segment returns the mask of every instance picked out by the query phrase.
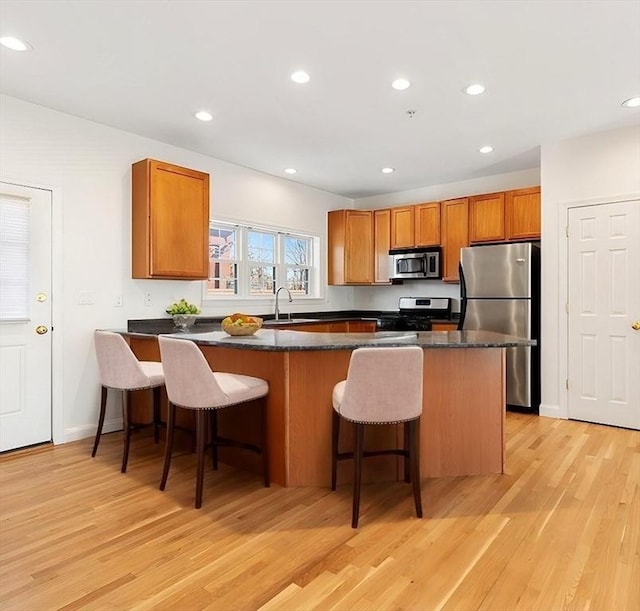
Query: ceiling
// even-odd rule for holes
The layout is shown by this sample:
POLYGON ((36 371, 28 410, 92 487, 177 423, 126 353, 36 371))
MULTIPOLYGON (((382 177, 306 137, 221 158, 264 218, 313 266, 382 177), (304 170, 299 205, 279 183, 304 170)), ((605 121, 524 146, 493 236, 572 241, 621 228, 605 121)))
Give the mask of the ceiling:
POLYGON ((341 1, 81 0, 25 1, 1 0, 0 5, 0 36, 18 36, 33 46, 32 52, 1 51, 0 91, 8 95, 351 198, 387 193, 537 167, 541 144, 603 130, 640 124, 640 110, 621 107, 621 101, 640 94, 640 2, 636 0, 430 1, 373 0, 341 1), (468 97, 462 89, 476 81, 486 86, 485 94, 468 97), (304 85, 293 83, 289 74, 303 68, 312 78, 304 85), (404 92, 391 89, 391 81, 401 76, 413 82, 404 92), (213 121, 202 123, 192 115, 203 108, 213 114, 213 121), (477 152, 483 144, 495 147, 487 156, 477 152), (282 173, 287 166, 299 170, 292 178, 282 173), (382 167, 396 168, 393 174, 381 174, 382 167))

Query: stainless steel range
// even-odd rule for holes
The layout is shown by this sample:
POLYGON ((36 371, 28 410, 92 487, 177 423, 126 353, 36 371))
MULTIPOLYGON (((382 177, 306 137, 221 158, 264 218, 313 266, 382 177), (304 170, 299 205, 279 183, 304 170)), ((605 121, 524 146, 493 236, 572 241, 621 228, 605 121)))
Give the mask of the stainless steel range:
POLYGON ((451 298, 401 297, 399 301, 399 309, 397 313, 386 314, 379 316, 377 324, 377 330, 410 331, 431 331, 432 319, 449 319, 451 314, 451 298))

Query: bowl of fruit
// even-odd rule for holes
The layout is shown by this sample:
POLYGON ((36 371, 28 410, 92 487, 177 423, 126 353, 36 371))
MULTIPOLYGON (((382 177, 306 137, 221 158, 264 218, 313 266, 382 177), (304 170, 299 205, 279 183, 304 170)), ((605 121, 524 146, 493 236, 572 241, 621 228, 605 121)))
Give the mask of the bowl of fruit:
POLYGON ((188 302, 183 297, 181 300, 172 304, 166 308, 165 312, 172 316, 174 324, 180 331, 189 331, 196 321, 196 315, 200 313, 200 309, 196 306, 188 302))
POLYGON ((262 320, 261 318, 240 313, 235 313, 221 320, 221 327, 223 331, 232 336, 248 336, 253 334, 262 327, 262 320))

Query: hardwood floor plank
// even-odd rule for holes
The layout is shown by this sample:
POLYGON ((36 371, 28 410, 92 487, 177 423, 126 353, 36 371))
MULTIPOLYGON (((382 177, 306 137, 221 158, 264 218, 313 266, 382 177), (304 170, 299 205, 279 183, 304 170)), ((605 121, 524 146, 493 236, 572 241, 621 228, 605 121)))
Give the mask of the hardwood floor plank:
POLYGON ((507 472, 502 475, 430 479, 421 482, 425 517, 416 520, 409 486, 399 481, 363 485, 360 529, 350 529, 351 486, 342 484, 335 493, 323 488, 263 488, 259 476, 223 465, 215 473, 206 465, 203 509, 194 510, 195 458, 185 446, 177 451, 165 493, 158 490, 164 448, 143 432, 133 438, 128 473, 119 473, 122 443, 120 434, 104 435, 97 458, 90 459, 91 440, 8 453, 0 457, 0 608, 7 611, 163 609, 232 611, 272 610, 437 609, 637 611, 640 607, 640 432, 511 413, 507 414, 507 472))

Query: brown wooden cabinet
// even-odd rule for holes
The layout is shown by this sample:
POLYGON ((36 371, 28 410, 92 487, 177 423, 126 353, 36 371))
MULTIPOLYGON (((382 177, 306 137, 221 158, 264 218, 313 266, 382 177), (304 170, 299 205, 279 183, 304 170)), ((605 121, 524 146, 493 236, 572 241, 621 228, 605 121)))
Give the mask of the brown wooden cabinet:
POLYGON ((389 209, 373 210, 374 240, 374 283, 389 283, 389 261, 390 239, 391 212, 389 209))
POLYGON ((469 243, 495 242, 504 241, 506 236, 505 229, 505 193, 493 193, 473 196, 469 198, 469 243))
POLYGON ((516 190, 506 192, 505 196, 506 238, 509 240, 523 240, 540 238, 541 232, 541 196, 540 187, 516 190))
POLYGON ((353 210, 337 210, 328 212, 328 284, 333 285, 364 284, 372 284, 374 276, 373 211, 353 210))
POLYGON ((456 331, 459 323, 453 322, 433 322, 432 325, 432 331, 456 331))
POLYGON ((460 249, 469 245, 469 231, 468 227, 469 215, 469 201, 467 197, 458 199, 441 202, 442 234, 441 232, 443 262, 442 269, 444 282, 459 282, 459 272, 458 268, 460 257, 460 249))
POLYGON ((430 202, 428 203, 416 204, 414 207, 415 236, 414 243, 416 247, 429 246, 437 246, 441 244, 441 233, 440 202, 430 202))
POLYGON ((209 174, 150 159, 144 159, 132 165, 132 277, 150 279, 183 279, 194 280, 207 279, 209 266, 209 174))
POLYGON ((414 206, 407 206, 403 207, 391 208, 391 248, 410 248, 414 246, 414 206))

